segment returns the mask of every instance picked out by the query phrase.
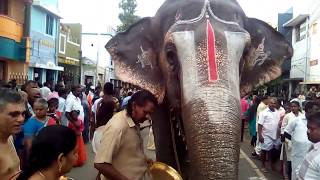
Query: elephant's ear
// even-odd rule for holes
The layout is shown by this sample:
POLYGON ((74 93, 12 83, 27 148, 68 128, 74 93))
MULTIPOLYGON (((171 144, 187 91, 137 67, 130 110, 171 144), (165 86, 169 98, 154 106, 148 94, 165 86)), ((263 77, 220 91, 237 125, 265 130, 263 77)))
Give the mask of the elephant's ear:
POLYGON ((164 96, 164 85, 160 69, 157 61, 158 57, 157 53, 154 47, 156 47, 152 31, 151 28, 151 18, 144 18, 139 21, 133 25, 126 31, 118 34, 114 37, 106 44, 106 48, 110 54, 115 65, 115 72, 117 77, 121 80, 132 84, 148 90, 154 94, 158 99, 161 102, 164 96))
POLYGON ((241 74, 240 91, 241 97, 253 90, 253 88, 268 82, 276 78, 281 75, 281 65, 284 60, 288 60, 292 57, 293 51, 291 44, 285 40, 283 36, 268 24, 262 21, 252 18, 248 18, 245 26, 246 30, 250 33, 251 40, 251 44, 246 49, 242 58, 241 67, 241 74))

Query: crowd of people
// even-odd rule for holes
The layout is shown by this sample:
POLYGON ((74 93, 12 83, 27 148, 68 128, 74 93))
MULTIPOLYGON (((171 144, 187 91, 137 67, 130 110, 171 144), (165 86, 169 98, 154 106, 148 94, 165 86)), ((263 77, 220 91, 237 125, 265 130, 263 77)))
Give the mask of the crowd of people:
POLYGON ((247 96, 241 99, 241 117, 242 123, 241 140, 243 140, 244 128, 245 124, 248 124, 248 128, 251 139, 251 144, 253 147, 252 158, 260 159, 262 166, 261 170, 266 173, 270 170, 267 165, 267 162, 270 162, 270 167, 274 172, 279 170, 284 179, 320 179, 320 108, 320 102, 313 90, 309 90, 307 98, 302 93, 288 102, 273 97, 265 96, 247 96))
MULTIPOLYGON (((158 101, 149 91, 143 90, 135 92, 130 91, 122 98, 115 98, 113 83, 105 83, 103 87, 99 87, 94 89, 90 86, 74 86, 69 90, 62 84, 58 84, 54 87, 49 83, 45 83, 41 89, 36 81, 28 81, 21 89, 5 86, 0 88, 0 139, 0 175, 1 179, 35 180, 40 179, 63 179, 65 174, 69 172, 73 167, 81 166, 86 163, 87 154, 85 144, 91 141, 92 147, 95 154, 94 167, 98 170, 97 179, 141 179, 146 176, 146 170, 152 161, 146 157, 143 151, 142 141, 139 124, 150 119, 150 115, 156 107, 158 101)), ((263 172, 269 172, 268 162, 270 162, 272 170, 279 170, 285 179, 320 179, 320 102, 316 95, 304 97, 301 94, 287 103, 274 97, 264 96, 247 96, 241 99, 241 110, 242 130, 247 123, 251 139, 251 144, 253 148, 252 157, 260 159, 263 172)), ((242 140, 244 131, 242 131, 242 140)))
POLYGON ((131 177, 138 180, 144 175, 149 161, 144 154, 142 149, 139 123, 149 119, 149 114, 153 112, 157 102, 156 98, 148 91, 143 90, 136 92, 128 91, 126 96, 121 99, 114 97, 114 88, 112 83, 105 83, 103 88, 99 87, 92 90, 92 86, 74 86, 69 90, 62 84, 57 84, 53 88, 51 83, 45 83, 41 88, 36 81, 28 81, 19 89, 10 85, 0 87, 0 133, 0 175, 1 179, 17 179, 21 180, 34 179, 63 179, 65 174, 75 167, 81 166, 86 163, 87 155, 85 144, 92 140, 93 151, 96 155, 94 164, 99 173, 96 178, 107 179, 131 177), (109 148, 99 148, 103 146, 109 148))

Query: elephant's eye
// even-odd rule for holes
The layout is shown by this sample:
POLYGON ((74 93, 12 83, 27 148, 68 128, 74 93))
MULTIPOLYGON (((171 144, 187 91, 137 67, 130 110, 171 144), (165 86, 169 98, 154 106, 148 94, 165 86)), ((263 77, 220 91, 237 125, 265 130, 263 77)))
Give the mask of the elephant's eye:
POLYGON ((176 49, 174 45, 172 44, 168 44, 166 47, 166 55, 167 61, 171 70, 172 71, 176 71, 177 69, 177 65, 178 61, 177 58, 176 49))

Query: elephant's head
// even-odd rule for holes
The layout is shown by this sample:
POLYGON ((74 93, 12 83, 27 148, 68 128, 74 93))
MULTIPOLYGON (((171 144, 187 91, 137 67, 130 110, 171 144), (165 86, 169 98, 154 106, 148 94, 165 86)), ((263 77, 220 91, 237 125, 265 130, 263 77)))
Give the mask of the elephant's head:
POLYGON ((189 157, 196 179, 215 179, 219 178, 232 179, 237 178, 237 168, 239 153, 239 135, 240 97, 250 92, 253 88, 276 78, 281 74, 281 65, 284 59, 289 59, 292 55, 292 47, 280 34, 267 24, 257 19, 247 18, 238 3, 234 0, 205 0, 201 1, 189 0, 167 0, 160 8, 155 16, 151 18, 144 18, 132 26, 125 32, 117 34, 106 46, 115 62, 115 70, 118 77, 122 80, 149 90, 157 96, 160 103, 165 96, 169 101, 170 105, 177 113, 181 113, 186 134, 189 157))

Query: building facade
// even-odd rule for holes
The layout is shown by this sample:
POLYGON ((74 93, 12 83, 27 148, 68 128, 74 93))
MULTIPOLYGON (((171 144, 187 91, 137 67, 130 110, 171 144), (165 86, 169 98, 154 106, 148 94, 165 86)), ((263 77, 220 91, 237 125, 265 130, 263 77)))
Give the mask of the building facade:
POLYGON ((30 36, 31 40, 30 45, 31 49, 30 54, 30 61, 29 65, 28 78, 31 80, 35 80, 42 84, 42 83, 47 82, 57 82, 58 78, 58 72, 63 71, 63 67, 58 66, 58 60, 57 56, 58 44, 59 19, 61 18, 57 10, 58 4, 58 0, 34 0, 31 7, 30 14, 30 36))
POLYGON ((283 26, 287 28, 292 28, 292 44, 294 49, 294 53, 291 61, 290 80, 292 80, 291 89, 292 93, 296 94, 305 89, 308 89, 310 85, 320 85, 320 63, 319 65, 320 54, 319 50, 320 46, 320 34, 319 30, 320 16, 320 2, 316 0, 307 0, 302 3, 296 0, 293 3, 293 18, 286 22, 283 26))
POLYGON ((81 71, 82 73, 81 84, 85 85, 89 84, 96 85, 98 84, 97 73, 97 65, 95 61, 86 57, 82 57, 81 64, 81 71))
POLYGON ((64 71, 60 71, 59 74, 58 80, 63 82, 68 86, 79 84, 80 84, 81 76, 81 71, 80 67, 81 61, 81 37, 82 25, 78 23, 74 23, 70 24, 66 23, 61 23, 60 25, 58 53, 58 65, 64 68, 64 71))
POLYGON ((13 79, 15 79, 19 85, 23 84, 27 78, 28 62, 29 60, 27 54, 30 52, 28 47, 30 42, 28 35, 24 32, 25 28, 24 26, 25 22, 25 3, 29 3, 27 1, 15 0, 1 0, 0 3, 0 82, 3 83, 7 82, 13 79))
POLYGON ((113 35, 108 33, 88 33, 84 32, 86 33, 82 33, 82 56, 84 60, 83 64, 86 65, 82 68, 84 69, 83 73, 86 73, 83 77, 81 82, 84 84, 86 83, 88 78, 94 78, 93 83, 95 85, 97 85, 99 81, 102 85, 105 82, 110 82, 110 79, 114 77, 114 75, 110 74, 108 74, 113 72, 113 65, 109 54, 104 47, 109 40, 113 37, 113 35), (95 65, 96 69, 89 68, 92 72, 89 72, 87 64, 91 67, 91 66, 95 65))
MULTIPOLYGON (((273 87, 273 93, 274 91, 276 96, 285 98, 289 98, 290 94, 290 91, 289 91, 292 81, 290 78, 291 60, 292 59, 286 59, 283 63, 281 67, 282 73, 280 77, 276 80, 276 86, 273 87)), ((293 10, 291 7, 290 9, 283 13, 279 13, 278 16, 278 20, 277 29, 285 38, 289 43, 292 43, 292 28, 290 27, 284 27, 283 25, 293 17, 293 10)))

